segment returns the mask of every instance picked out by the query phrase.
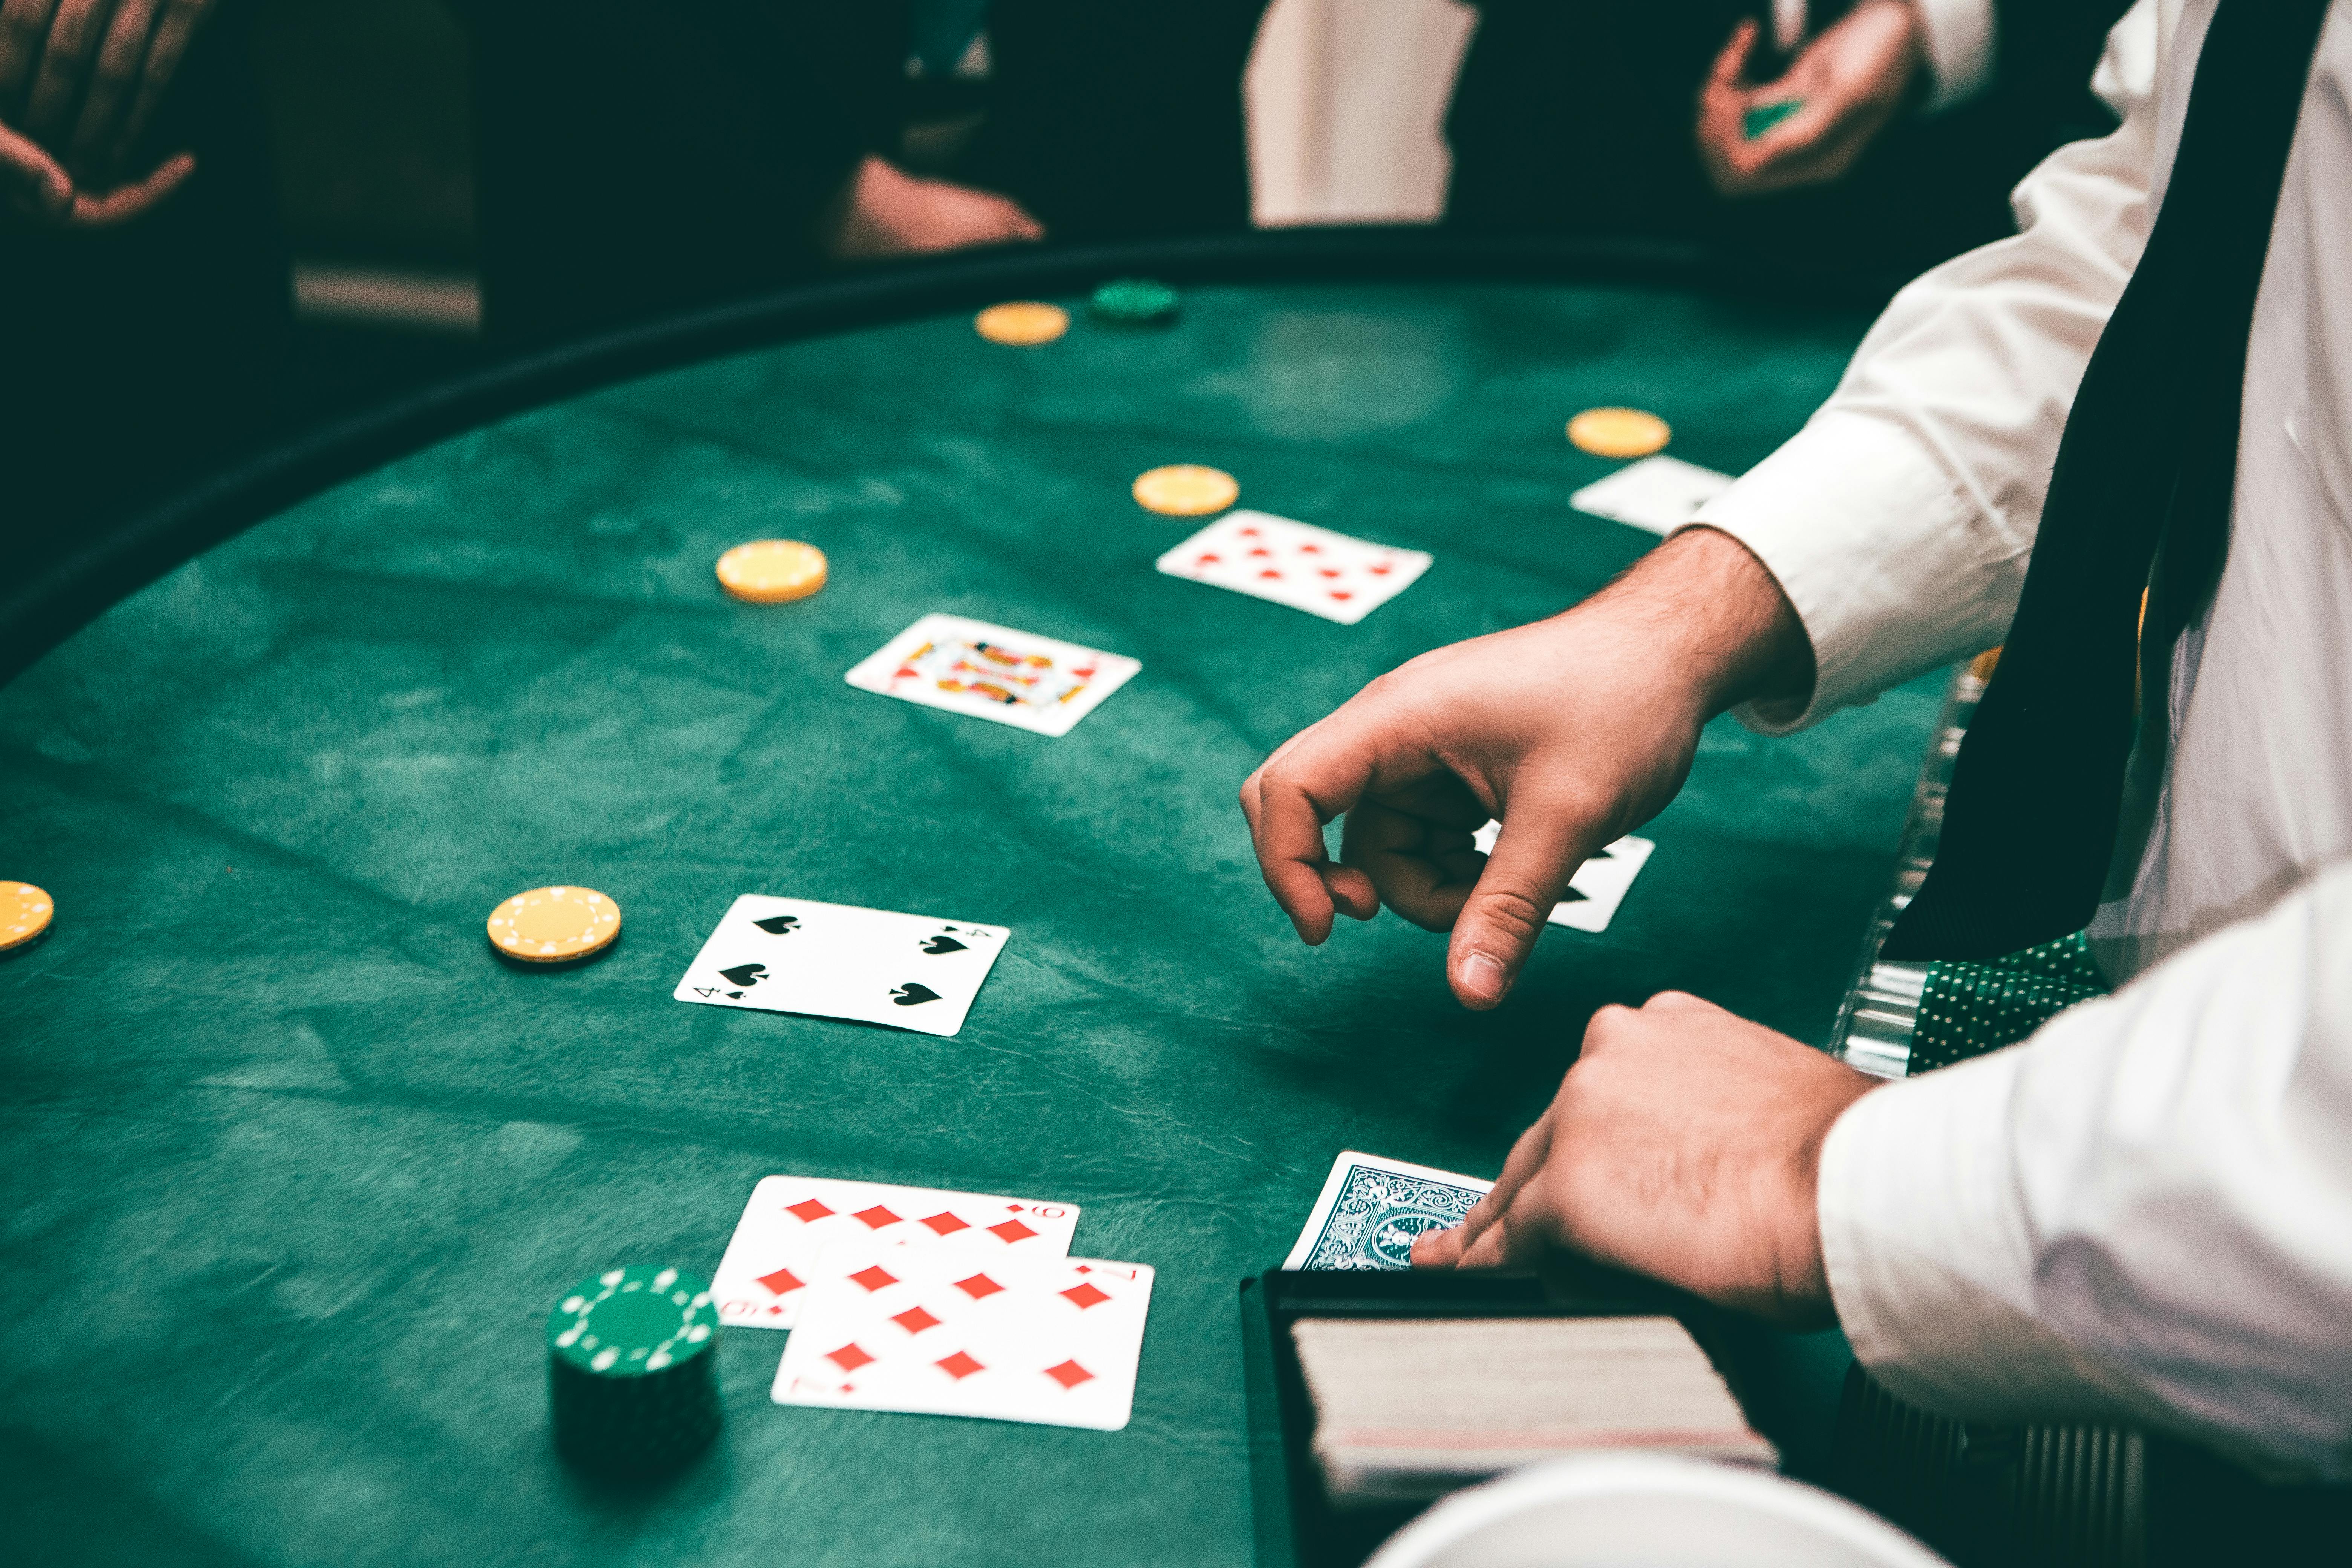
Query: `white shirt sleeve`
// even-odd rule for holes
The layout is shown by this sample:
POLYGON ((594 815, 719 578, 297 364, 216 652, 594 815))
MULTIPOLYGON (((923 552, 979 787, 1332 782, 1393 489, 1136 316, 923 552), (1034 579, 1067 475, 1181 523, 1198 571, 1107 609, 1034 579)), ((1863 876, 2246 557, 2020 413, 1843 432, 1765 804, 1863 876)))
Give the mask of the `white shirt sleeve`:
POLYGON ((1800 727, 1916 674, 1999 644, 2015 607, 2065 415, 2089 357, 2146 242, 2156 133, 2157 0, 2141 0, 2111 35, 2093 86, 2123 118, 2113 135, 2061 148, 2028 175, 2012 196, 2022 232, 1947 262, 1903 289, 1864 340, 1834 394, 1799 434, 1698 513, 1695 521, 1738 536, 1774 574, 1803 622, 1816 654, 1817 685, 1802 710, 1739 710, 1743 721, 1771 733, 1800 727))
POLYGON ((1920 27, 1925 62, 1934 79, 1934 89, 1927 106, 1930 111, 1959 102, 1980 89, 1991 73, 1996 38, 1996 19, 1992 0, 1910 0, 1920 27))
POLYGON ((2025 1044, 1864 1095, 1834 1124, 1821 1155, 1819 1215, 1824 1260, 1836 1307, 1858 1357, 1895 1393, 1938 1411, 1985 1419, 2074 1415, 2131 1417, 2186 1431, 2271 1469, 2352 1478, 2352 862, 2336 862, 2259 918, 2228 926, 2147 972, 2114 995, 2063 1011, 2025 1044))

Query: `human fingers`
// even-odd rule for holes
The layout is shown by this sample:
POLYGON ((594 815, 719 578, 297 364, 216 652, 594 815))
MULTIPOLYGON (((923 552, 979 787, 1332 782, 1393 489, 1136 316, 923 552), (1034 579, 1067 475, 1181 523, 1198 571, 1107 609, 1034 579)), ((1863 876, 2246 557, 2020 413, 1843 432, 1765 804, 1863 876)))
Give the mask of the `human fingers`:
POLYGON ((1319 945, 1329 934, 1336 909, 1326 870, 1330 865, 1322 829, 1333 817, 1352 809, 1370 782, 1378 754, 1358 725, 1335 722, 1343 716, 1338 713, 1300 735, 1250 776, 1244 802, 1261 872, 1270 892, 1308 945, 1319 945))
POLYGON ((195 36, 214 7, 214 0, 167 0, 157 22, 141 70, 137 93, 122 121, 110 157, 117 167, 131 158, 195 36))
POLYGON ((24 94, 39 59, 56 0, 0 0, 0 118, 14 120, 18 116, 24 94))
POLYGON ((118 0, 115 10, 99 45, 76 126, 67 143, 67 160, 85 179, 110 174, 112 152, 120 138, 120 116, 130 103, 148 48, 156 0, 118 0))
POLYGON ((1379 901, 1426 931, 1450 931, 1483 866, 1485 858, 1475 849, 1472 824, 1483 822, 1487 815, 1459 780, 1448 774, 1428 780, 1398 798, 1365 799, 1346 815, 1340 858, 1348 868, 1360 868, 1379 901))
POLYGON ((1507 994, 1577 867, 1617 834, 1576 799, 1522 795, 1510 802, 1497 840, 1454 924, 1448 956, 1449 978, 1457 999, 1475 1011, 1493 1008, 1507 994))
POLYGON ((75 188, 63 169, 40 146, 0 123, 0 185, 5 187, 11 204, 27 216, 45 222, 62 219, 73 204, 75 188))
POLYGON ((1493 1188, 1475 1205, 1461 1226, 1416 1238, 1412 1258, 1415 1267, 1457 1267, 1468 1248, 1505 1217, 1517 1195, 1549 1158, 1551 1145, 1551 1118, 1548 1112, 1520 1134, 1493 1188))
POLYGON ((77 194, 66 223, 72 228, 95 230, 119 226, 140 217, 163 202, 194 173, 197 163, 192 153, 182 153, 165 161, 142 180, 116 188, 99 197, 77 194))
POLYGON ((23 112, 23 129, 44 144, 55 145, 66 132, 68 116, 79 94, 112 10, 112 0, 60 0, 51 18, 40 62, 30 85, 23 112))
POLYGON ((1757 21, 1748 17, 1737 25, 1713 63, 1706 85, 1706 89, 1738 89, 1745 83, 1747 66, 1759 32, 1757 21))

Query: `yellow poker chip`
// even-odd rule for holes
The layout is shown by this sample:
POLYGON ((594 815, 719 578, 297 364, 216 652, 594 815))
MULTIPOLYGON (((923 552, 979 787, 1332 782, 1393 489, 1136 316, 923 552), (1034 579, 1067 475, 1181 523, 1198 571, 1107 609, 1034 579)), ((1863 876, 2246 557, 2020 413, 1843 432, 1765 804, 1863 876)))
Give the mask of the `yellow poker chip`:
POLYGON ((722 554, 716 565, 717 578, 726 593, 747 603, 785 603, 812 595, 826 585, 828 570, 826 557, 814 546, 794 540, 761 540, 740 544, 722 554))
POLYGON ((617 938, 622 925, 618 905, 607 896, 585 888, 557 886, 532 889, 507 899, 491 912, 487 924, 488 940, 500 954, 524 963, 551 964, 568 963, 601 952, 617 938))
POLYGON ((1584 410, 1569 421, 1566 433, 1570 442, 1584 451, 1607 458, 1637 458, 1656 452, 1667 446, 1672 431, 1664 420, 1645 411, 1622 407, 1599 407, 1584 410))
POLYGON ((49 929, 54 914, 54 900, 40 888, 24 882, 0 881, 0 952, 26 946, 39 939, 49 929))
POLYGON ((1055 341, 1066 333, 1070 323, 1067 311, 1054 304, 1034 301, 1012 301, 989 307, 975 317, 975 327, 980 335, 992 342, 1007 345, 1030 346, 1055 341))
POLYGON ((1202 516, 1222 511, 1232 506, 1238 498, 1239 487, 1233 476, 1220 469, 1199 465, 1179 464, 1156 468, 1138 476, 1131 488, 1135 500, 1147 509, 1164 515, 1185 517, 1202 516))

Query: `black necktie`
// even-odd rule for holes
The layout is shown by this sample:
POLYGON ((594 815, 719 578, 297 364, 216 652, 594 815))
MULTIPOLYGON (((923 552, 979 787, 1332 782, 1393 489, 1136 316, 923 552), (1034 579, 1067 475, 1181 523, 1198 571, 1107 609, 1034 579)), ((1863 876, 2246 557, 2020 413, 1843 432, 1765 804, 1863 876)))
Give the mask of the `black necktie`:
POLYGON ((2294 131, 2327 0, 2221 0, 2199 58, 2179 150, 2154 231, 2087 366, 2062 438, 2031 563, 2001 658, 1956 759, 1937 858, 1882 950, 1888 959, 1989 959, 2077 931, 2095 914, 2115 847, 2124 777, 2135 734, 2134 675, 2144 668, 2144 703, 2168 703, 2172 643, 2210 601, 2226 552, 2248 334, 2294 131))

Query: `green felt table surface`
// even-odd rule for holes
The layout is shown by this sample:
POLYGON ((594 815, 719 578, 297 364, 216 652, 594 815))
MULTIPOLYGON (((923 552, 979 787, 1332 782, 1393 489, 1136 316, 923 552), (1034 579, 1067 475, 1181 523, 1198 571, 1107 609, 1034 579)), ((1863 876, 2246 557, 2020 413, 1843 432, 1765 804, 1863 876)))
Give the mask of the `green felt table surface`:
POLYGON ((53 935, 0 966, 0 1504, 23 1561, 206 1563, 1223 1563, 1247 1560, 1251 1527, 1235 1285, 1281 1258, 1337 1151, 1349 1146, 1486 1175, 1553 1089, 1593 1008, 1681 986, 1817 1042, 1825 1036, 1895 844, 1940 688, 1931 678, 1788 740, 1712 724, 1683 796, 1644 831, 1659 847, 1605 934, 1551 931, 1507 1007, 1472 1016, 1444 988, 1443 939, 1388 916, 1305 949, 1263 891, 1233 795, 1265 752, 1414 653, 1550 613, 1599 586, 1655 541, 1570 510, 1567 495, 1615 466, 1567 446, 1565 418, 1596 403, 1646 406, 1673 422, 1675 456, 1737 472, 1789 436, 1832 385, 1864 320, 1630 286, 1196 289, 1164 332, 1077 324, 1052 345, 996 347, 957 315, 751 352, 588 395, 449 440, 296 505, 131 596, 0 693, 0 871, 56 895, 53 935), (707 1460, 665 1489, 621 1494, 574 1479, 549 1450, 541 1317, 573 1280, 614 1262, 714 1267, 753 1182, 779 1171, 971 1188, 1083 1204, 1076 1250, 1159 1270, 1131 1425, 1120 1434, 772 1405, 781 1334, 725 1330, 726 1431, 707 1460), (1014 934, 958 1037, 677 1003, 670 990, 724 909, 752 891, 1000 922, 1014 934), (1137 509, 1132 476, 1171 460, 1228 468, 1248 505, 1435 554, 1423 580, 1354 628, 1153 573, 1152 558, 1197 525, 1137 509), (926 611, 955 611, 1139 657, 1142 674, 1060 741, 850 689, 847 667, 926 611), (587 967, 523 973, 492 959, 482 926, 499 899, 548 882, 600 888, 626 910, 619 947, 587 967), (831 556, 832 584, 804 603, 750 607, 719 594, 711 564, 725 547, 763 535, 811 540, 831 556))

